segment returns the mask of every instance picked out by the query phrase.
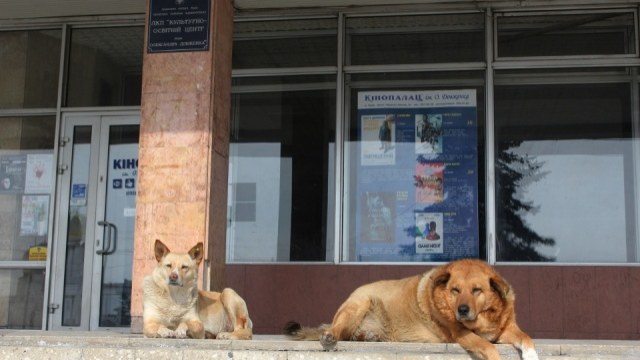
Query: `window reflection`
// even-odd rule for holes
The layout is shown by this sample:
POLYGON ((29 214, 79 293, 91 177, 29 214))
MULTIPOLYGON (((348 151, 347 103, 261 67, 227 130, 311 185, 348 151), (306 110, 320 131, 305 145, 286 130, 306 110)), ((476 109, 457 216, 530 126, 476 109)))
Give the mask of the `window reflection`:
POLYGON ((56 30, 6 31, 0 33, 0 108, 28 108, 47 107, 52 108, 56 106, 61 45, 61 29, 56 30))
POLYGON ((3 289, 0 293, 0 328, 23 329, 42 329, 42 316, 44 296, 45 270, 41 269, 25 269, 23 270, 0 270, 0 283, 3 284, 3 289))
POLYGON ((234 24, 233 63, 233 69, 288 67, 335 66, 337 58, 337 19, 333 18, 325 19, 311 19, 278 21, 238 22, 234 24))
POLYGON ((413 64, 424 63, 478 61, 484 61, 484 15, 480 13, 474 14, 446 14, 436 15, 348 18, 346 26, 348 46, 346 60, 347 65, 413 64))
POLYGON ((112 106, 141 105, 142 59, 144 40, 144 27, 132 27, 95 28, 89 29, 72 29, 71 38, 67 95, 66 102, 67 106, 112 106))
POLYGON ((49 220, 49 206, 53 189, 54 170, 53 151, 55 128, 55 116, 44 116, 40 117, 12 117, 0 118, 0 188, 0 260, 32 260, 36 248, 42 248, 46 260, 49 220))
POLYGON ((526 16, 512 16, 498 17, 498 55, 502 57, 592 55, 634 54, 635 50, 634 26, 634 14, 630 12, 618 13, 590 13, 586 12, 579 14, 565 14, 526 16))
POLYGON ((496 90, 496 161, 497 203, 497 258, 501 261, 613 262, 635 261, 635 212, 632 198, 634 178, 629 90, 629 84, 499 86, 496 90))
POLYGON ((325 261, 333 244, 327 223, 333 216, 334 153, 335 131, 335 90, 307 90, 234 94, 235 111, 232 120, 229 175, 229 227, 227 232, 229 259, 237 262, 252 261, 325 261))

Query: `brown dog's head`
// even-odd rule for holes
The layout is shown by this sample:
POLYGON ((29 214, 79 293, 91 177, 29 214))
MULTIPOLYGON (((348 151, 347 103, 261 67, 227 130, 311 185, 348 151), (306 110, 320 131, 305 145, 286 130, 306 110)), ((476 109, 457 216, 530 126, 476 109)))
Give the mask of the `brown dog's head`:
POLYGON ((160 276, 169 285, 182 287, 186 284, 190 286, 195 284, 197 279, 198 267, 203 258, 203 244, 200 242, 190 249, 188 253, 175 253, 170 251, 168 247, 159 240, 156 240, 154 248, 155 256, 158 263, 154 272, 154 276, 160 276))
POLYGON ((442 299, 445 304, 441 304, 455 316, 455 320, 465 323, 476 321, 480 314, 490 309, 501 310, 506 301, 514 296, 510 286, 497 272, 483 261, 466 259, 453 262, 435 271, 431 277, 433 284, 433 293, 435 297, 442 299))

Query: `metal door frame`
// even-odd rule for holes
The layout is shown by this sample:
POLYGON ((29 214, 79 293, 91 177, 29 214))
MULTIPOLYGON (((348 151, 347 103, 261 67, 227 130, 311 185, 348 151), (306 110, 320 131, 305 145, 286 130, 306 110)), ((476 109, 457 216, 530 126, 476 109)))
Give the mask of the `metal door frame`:
POLYGON ((102 264, 101 257, 96 254, 96 249, 102 246, 101 235, 97 236, 103 227, 97 226, 98 215, 104 217, 105 207, 106 186, 99 186, 99 176, 106 178, 108 155, 109 126, 116 125, 139 124, 140 113, 136 111, 121 111, 117 112, 75 112, 62 114, 58 162, 57 167, 58 173, 56 181, 57 185, 55 213, 56 229, 54 233, 49 296, 48 300, 47 329, 52 330, 110 330, 128 333, 129 328, 111 328, 99 327, 100 287, 102 264), (84 253, 81 312, 80 322, 79 326, 63 326, 62 321, 68 227, 69 205, 71 182, 73 146, 73 131, 76 126, 91 126, 91 148, 87 189, 87 201, 86 246, 84 253), (88 241, 90 236, 92 241, 88 241))

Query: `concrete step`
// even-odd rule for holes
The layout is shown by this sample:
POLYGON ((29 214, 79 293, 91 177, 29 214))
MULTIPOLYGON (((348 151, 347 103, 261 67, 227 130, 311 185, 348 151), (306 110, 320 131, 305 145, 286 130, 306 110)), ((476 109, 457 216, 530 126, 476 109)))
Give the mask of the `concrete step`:
MULTIPOLYGON (((124 334, 111 332, 74 332, 1 330, 0 335, 0 359, 33 360, 56 359, 74 360, 79 359, 112 359, 191 360, 209 359, 228 360, 268 359, 279 360, 336 360, 351 359, 374 360, 473 360, 458 344, 386 343, 340 342, 336 352, 324 352, 318 342, 298 341, 290 341, 281 336, 258 335, 251 341, 172 339, 146 339, 139 335, 124 334)), ((640 341, 542 340, 536 340, 536 348, 541 359, 561 359, 565 360, 594 359, 610 360, 619 359, 640 359, 640 341)), ((521 359, 518 353, 513 347, 506 345, 497 345, 504 360, 521 359)))

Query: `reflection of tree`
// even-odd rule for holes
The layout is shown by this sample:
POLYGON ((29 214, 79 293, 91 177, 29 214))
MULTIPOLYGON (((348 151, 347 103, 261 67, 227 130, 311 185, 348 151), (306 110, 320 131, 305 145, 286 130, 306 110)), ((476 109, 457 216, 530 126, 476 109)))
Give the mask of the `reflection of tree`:
POLYGON ((509 150, 518 147, 521 142, 512 142, 504 146, 498 151, 496 165, 496 176, 499 189, 497 199, 497 242, 497 259, 508 261, 555 261, 554 257, 542 255, 536 249, 537 245, 555 246, 555 240, 550 237, 543 237, 529 227, 523 218, 523 214, 536 212, 537 208, 532 202, 521 199, 518 195, 524 186, 545 176, 540 170, 543 164, 536 161, 534 157, 514 153, 509 150))

